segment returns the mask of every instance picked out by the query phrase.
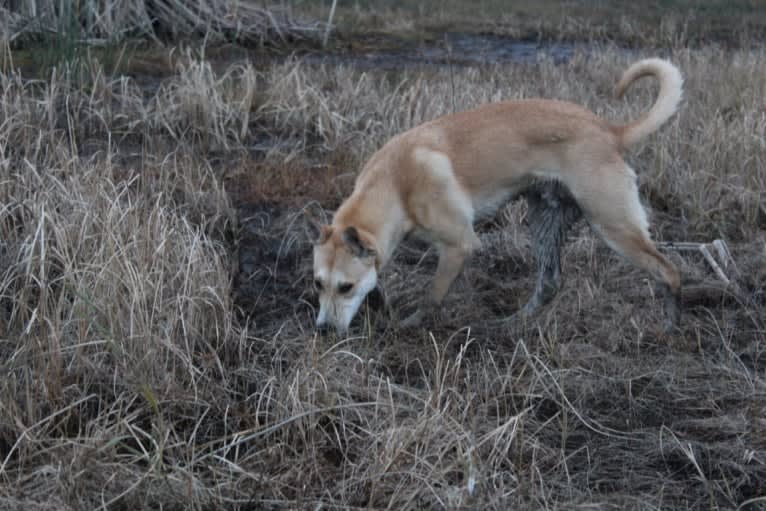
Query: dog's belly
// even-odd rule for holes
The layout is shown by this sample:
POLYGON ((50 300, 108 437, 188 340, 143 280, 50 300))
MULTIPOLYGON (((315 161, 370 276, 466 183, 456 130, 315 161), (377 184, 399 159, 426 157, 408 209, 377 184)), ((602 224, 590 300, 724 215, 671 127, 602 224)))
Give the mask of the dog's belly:
POLYGON ((493 186, 486 186, 479 190, 474 191, 471 197, 474 214, 476 219, 493 215, 500 208, 522 195, 526 189, 538 182, 537 178, 533 176, 525 176, 525 177, 508 180, 504 182, 497 183, 493 186))
POLYGON ((491 190, 472 198, 475 220, 494 215, 497 210, 512 200, 518 197, 523 190, 523 187, 503 187, 495 190, 491 190))

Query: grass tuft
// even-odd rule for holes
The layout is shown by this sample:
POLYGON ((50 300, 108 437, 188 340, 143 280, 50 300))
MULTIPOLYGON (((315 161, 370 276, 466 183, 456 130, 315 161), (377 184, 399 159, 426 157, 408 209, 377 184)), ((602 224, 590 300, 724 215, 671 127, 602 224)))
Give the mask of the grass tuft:
POLYGON ((265 44, 286 42, 309 38, 317 40, 322 30, 319 23, 296 20, 289 9, 274 4, 266 7, 247 2, 232 2, 225 0, 205 0, 190 2, 179 0, 83 0, 76 2, 61 2, 54 0, 12 0, 9 5, 0 8, 0 37, 15 42, 38 40, 45 42, 65 42, 72 46, 85 42, 96 43, 119 42, 129 37, 147 37, 155 39, 174 39, 204 36, 209 42, 236 41, 265 44))

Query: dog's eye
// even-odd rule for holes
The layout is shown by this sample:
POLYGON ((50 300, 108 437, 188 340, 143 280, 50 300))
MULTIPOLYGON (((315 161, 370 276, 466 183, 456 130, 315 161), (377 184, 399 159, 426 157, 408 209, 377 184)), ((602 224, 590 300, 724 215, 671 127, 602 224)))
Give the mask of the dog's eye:
POLYGON ((353 284, 351 283, 342 283, 338 285, 338 292, 341 294, 345 294, 349 292, 353 288, 353 284))
POLYGON ((321 280, 317 279, 315 279, 314 282, 314 284, 317 290, 321 291, 323 288, 323 286, 321 280))

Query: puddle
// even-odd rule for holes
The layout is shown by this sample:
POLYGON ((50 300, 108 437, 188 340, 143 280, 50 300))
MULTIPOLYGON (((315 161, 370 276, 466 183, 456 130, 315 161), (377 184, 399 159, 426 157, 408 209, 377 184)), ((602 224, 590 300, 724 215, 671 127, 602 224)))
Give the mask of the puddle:
POLYGON ((374 44, 369 47, 340 52, 320 52, 306 54, 303 58, 305 62, 315 64, 346 64, 365 69, 394 69, 416 66, 472 65, 507 63, 533 63, 542 58, 552 58, 555 63, 566 63, 578 49, 587 49, 588 45, 581 43, 519 41, 510 37, 493 34, 455 33, 446 33, 443 39, 417 43, 403 42, 396 44, 374 44))

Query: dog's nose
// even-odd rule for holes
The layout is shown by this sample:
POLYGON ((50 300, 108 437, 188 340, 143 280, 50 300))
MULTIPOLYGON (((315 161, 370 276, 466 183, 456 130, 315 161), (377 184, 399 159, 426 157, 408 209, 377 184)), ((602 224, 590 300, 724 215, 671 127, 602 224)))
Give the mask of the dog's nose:
POLYGON ((329 324, 325 323, 317 325, 316 329, 317 333, 321 336, 325 336, 329 334, 330 332, 330 328, 329 324))

